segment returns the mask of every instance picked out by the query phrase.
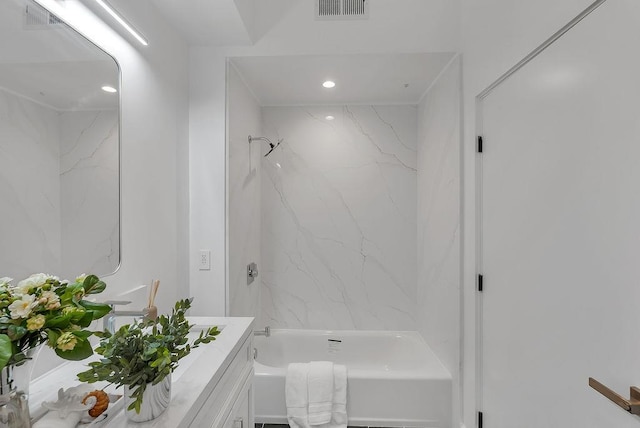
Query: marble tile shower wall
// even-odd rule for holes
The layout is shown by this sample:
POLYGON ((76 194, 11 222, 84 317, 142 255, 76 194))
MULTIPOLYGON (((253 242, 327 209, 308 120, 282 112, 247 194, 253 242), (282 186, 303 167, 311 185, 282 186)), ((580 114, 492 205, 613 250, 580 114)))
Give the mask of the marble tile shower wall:
POLYGON ((56 112, 28 100, 0 90, 0 155, 2 159, 0 170, 0 199, 2 206, 2 221, 0 221, 0 234, 3 243, 0 247, 0 258, 2 262, 0 276, 10 275, 18 279, 30 274, 33 266, 42 266, 43 270, 58 271, 60 264, 60 252, 61 240, 60 221, 59 144, 58 140, 59 130, 58 116, 56 112), (26 260, 30 261, 28 265, 24 264, 26 260))
POLYGON ((119 188, 118 113, 115 109, 106 111, 92 111, 62 112, 59 117, 60 125, 60 177, 61 189, 62 265, 60 269, 61 275, 68 278, 78 274, 79 265, 85 267, 83 271, 106 274, 114 271, 118 265, 119 231, 119 188), (77 245, 88 241, 92 245, 77 245))
POLYGON ((341 106, 336 107, 266 107, 262 109, 264 131, 271 138, 284 138, 284 143, 262 162, 262 286, 261 311, 262 323, 280 328, 416 330, 416 180, 417 106, 341 106), (335 116, 335 120, 326 120, 327 115, 335 116))
POLYGON ((3 207, 0 235, 9 244, 0 249, 0 258, 3 262, 1 275, 9 273, 19 279, 31 273, 35 268, 67 278, 77 274, 78 266, 87 266, 82 270, 105 273, 112 270, 103 270, 105 263, 115 265, 110 258, 112 250, 118 246, 118 186, 114 178, 118 176, 117 125, 117 112, 60 112, 0 90, 0 152, 4 161, 0 173, 0 197, 3 207), (76 244, 90 235, 99 244, 94 248, 76 244), (116 183, 109 187, 104 183, 116 183))

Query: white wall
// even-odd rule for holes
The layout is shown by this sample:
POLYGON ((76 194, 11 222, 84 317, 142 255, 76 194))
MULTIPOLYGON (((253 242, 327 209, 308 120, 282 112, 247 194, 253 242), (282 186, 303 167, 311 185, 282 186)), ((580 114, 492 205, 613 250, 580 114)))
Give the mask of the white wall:
POLYGON ((229 250, 229 269, 228 309, 230 316, 249 316, 258 317, 261 290, 259 277, 247 285, 247 265, 251 262, 257 263, 260 276, 264 274, 261 258, 261 165, 262 155, 265 144, 259 141, 249 144, 247 136, 263 136, 262 127, 262 116, 260 107, 234 67, 230 64, 227 83, 228 88, 228 212, 233 213, 228 218, 229 250))
MULTIPOLYGON (((166 24, 153 8, 140 2, 120 0, 111 2, 150 39, 149 47, 144 47, 128 36, 123 36, 113 30, 119 26, 110 20, 108 25, 77 1, 39 0, 43 5, 68 22, 95 43, 116 58, 121 68, 121 190, 122 265, 117 273, 106 278, 109 294, 121 293, 141 284, 149 284, 152 278, 160 279, 161 286, 157 301, 160 311, 168 311, 177 298, 189 295, 189 279, 186 264, 188 241, 188 198, 188 121, 188 50, 186 45, 173 29, 166 24)), ((132 305, 140 307, 147 303, 144 291, 132 305)))
POLYGON ((533 2, 515 2, 507 0, 490 0, 482 2, 461 0, 461 42, 463 58, 464 116, 463 218, 464 300, 464 407, 463 418, 467 428, 476 426, 475 366, 476 356, 476 302, 475 279, 476 271, 475 248, 475 205, 475 185, 476 169, 475 138, 476 132, 475 97, 486 87, 589 5, 591 0, 572 0, 559 2, 548 0, 533 2))
POLYGON ((416 268, 416 174, 417 108, 413 106, 363 106, 264 107, 263 111, 264 131, 273 140, 282 138, 283 142, 263 162, 262 197, 262 324, 279 328, 393 330, 415 330, 416 268), (333 115, 335 120, 325 120, 326 115, 333 115))
POLYGON ((372 4, 370 21, 322 22, 313 20, 313 1, 273 0, 268 2, 256 1, 255 21, 257 42, 252 46, 223 48, 194 47, 190 49, 190 145, 191 241, 190 254, 193 260, 200 249, 212 249, 212 271, 198 271, 194 261, 191 266, 192 293, 209 303, 197 308, 197 312, 218 315, 224 313, 224 303, 221 299, 225 291, 224 271, 225 261, 225 214, 224 210, 225 190, 225 58, 235 56, 318 54, 337 54, 419 52, 457 52, 459 45, 459 1, 439 0, 381 0, 372 4))
POLYGON ((189 62, 190 68, 189 128, 189 170, 190 242, 189 253, 191 261, 190 266, 190 281, 191 295, 198 296, 192 309, 196 315, 212 315, 220 316, 226 314, 225 257, 226 247, 225 243, 226 163, 225 133, 226 127, 226 89, 225 85, 226 67, 225 58, 213 54, 208 50, 202 51, 202 55, 193 55, 192 48, 189 62), (196 256, 201 249, 211 250, 211 270, 199 272, 196 256))
MULTIPOLYGON (((452 375, 455 386, 460 383, 461 287, 461 235, 460 224, 461 202, 461 96, 461 61, 457 56, 449 64, 419 104, 417 164, 418 168, 417 185, 417 322, 419 331, 452 375)), ((459 419, 460 407, 459 388, 454 388, 454 427, 459 419)))

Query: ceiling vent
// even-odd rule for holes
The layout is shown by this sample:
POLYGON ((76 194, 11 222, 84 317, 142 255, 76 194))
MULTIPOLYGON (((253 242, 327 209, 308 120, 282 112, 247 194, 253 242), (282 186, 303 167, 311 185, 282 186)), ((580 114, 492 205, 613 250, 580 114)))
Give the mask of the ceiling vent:
POLYGON ((64 24, 62 20, 32 0, 26 5, 25 14, 25 28, 33 29, 44 28, 52 26, 58 26, 64 24))
POLYGON ((364 20, 369 19, 369 0, 316 0, 315 16, 317 20, 364 20))

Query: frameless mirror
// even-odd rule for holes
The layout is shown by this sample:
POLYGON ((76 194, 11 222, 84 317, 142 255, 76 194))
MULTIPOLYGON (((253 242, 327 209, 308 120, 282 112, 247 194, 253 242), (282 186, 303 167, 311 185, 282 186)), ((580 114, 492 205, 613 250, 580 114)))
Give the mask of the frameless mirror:
POLYGON ((72 279, 81 272, 105 275, 115 272, 120 262, 119 153, 119 69, 114 59, 32 0, 1 0, 0 5, 0 157, 2 161, 0 168, 0 275, 21 279, 37 271, 72 279))

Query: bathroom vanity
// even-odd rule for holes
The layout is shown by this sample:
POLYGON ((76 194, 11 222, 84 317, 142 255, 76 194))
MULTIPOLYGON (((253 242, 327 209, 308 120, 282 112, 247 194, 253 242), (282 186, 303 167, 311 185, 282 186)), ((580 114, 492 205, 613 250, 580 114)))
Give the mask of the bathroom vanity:
MULTIPOLYGON (((99 426, 109 428, 132 426, 150 428, 245 428, 254 426, 253 413, 253 318, 235 317, 189 317, 190 322, 195 324, 190 335, 196 336, 205 327, 217 325, 222 331, 215 341, 192 350, 191 354, 180 361, 178 368, 172 375, 171 403, 166 411, 156 419, 148 422, 138 423, 129 422, 122 408, 112 414, 99 426)), ((55 401, 58 388, 67 388, 79 384, 75 374, 85 369, 87 361, 83 362, 66 362, 57 368, 33 381, 30 387, 30 406, 32 418, 36 418, 42 414, 41 402, 46 401, 55 401)), ((121 390, 107 388, 108 392, 122 394, 121 390)), ((96 384, 98 390, 104 385, 96 384)))

